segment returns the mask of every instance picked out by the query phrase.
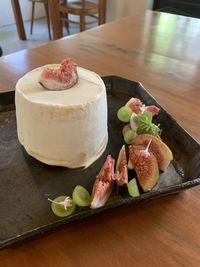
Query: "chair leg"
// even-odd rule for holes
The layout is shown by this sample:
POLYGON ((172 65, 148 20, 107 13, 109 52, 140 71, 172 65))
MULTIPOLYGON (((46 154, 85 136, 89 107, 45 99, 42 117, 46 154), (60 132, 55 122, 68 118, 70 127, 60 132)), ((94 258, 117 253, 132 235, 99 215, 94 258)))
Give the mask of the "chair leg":
POLYGON ((99 19, 98 21, 99 25, 104 24, 105 24, 106 16, 106 5, 107 1, 105 0, 99 0, 99 19))
POLYGON ((61 38, 63 36, 62 29, 62 24, 60 18, 58 3, 57 1, 51 0, 48 1, 50 14, 51 20, 52 29, 53 35, 53 40, 55 40, 61 38))
POLYGON ((31 17, 31 25, 30 34, 32 34, 33 30, 33 25, 34 17, 35 3, 36 2, 32 2, 32 6, 31 17))
POLYGON ((48 3, 44 3, 44 5, 46 16, 47 23, 48 29, 49 38, 51 41, 51 36, 50 21, 49 12, 48 3))
MULTIPOLYGON (((67 31, 67 32, 70 36, 69 25, 69 17, 68 13, 64 13, 63 16, 64 17, 66 18, 65 23, 65 27, 67 31)), ((68 2, 68 0, 63 0, 63 5, 66 6, 67 6, 68 2)))
POLYGON ((84 32, 86 28, 85 25, 85 15, 80 15, 80 29, 81 33, 83 30, 84 32))
POLYGON ((70 36, 69 25, 69 17, 67 13, 65 15, 66 21, 65 22, 65 26, 67 30, 67 32, 70 36))
POLYGON ((0 58, 2 56, 3 52, 2 48, 1 47, 0 45, 0 58))

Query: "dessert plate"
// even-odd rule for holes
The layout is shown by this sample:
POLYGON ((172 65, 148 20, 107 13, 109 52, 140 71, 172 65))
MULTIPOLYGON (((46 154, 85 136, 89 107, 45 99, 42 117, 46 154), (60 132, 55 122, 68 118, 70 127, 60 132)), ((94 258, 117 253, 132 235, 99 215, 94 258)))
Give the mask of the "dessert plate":
POLYGON ((108 119, 109 141, 106 150, 98 160, 86 169, 75 169, 71 170, 66 168, 49 166, 42 163, 29 156, 20 145, 17 137, 14 98, 14 92, 4 93, 0 94, 0 248, 4 247, 24 239, 49 230, 61 225, 93 215, 120 206, 126 205, 135 202, 141 202, 184 190, 200 184, 200 144, 193 139, 156 101, 145 89, 140 83, 114 76, 103 77, 107 89, 108 109, 109 118, 108 119), (142 193, 138 198, 133 198, 129 196, 127 190, 120 189, 118 196, 113 189, 113 194, 106 205, 101 208, 92 210, 88 208, 76 208, 75 212, 70 216, 63 219, 55 216, 51 210, 48 198, 52 199, 60 195, 71 195, 74 188, 77 184, 82 185, 91 192, 95 177, 100 170, 108 154, 110 154, 116 159, 121 147, 124 142, 121 133, 123 125, 116 117, 117 110, 127 102, 132 97, 137 97, 147 105, 155 105, 161 108, 159 115, 155 119, 155 123, 160 125, 162 132, 162 138, 171 149, 175 158, 170 164, 166 172, 161 174, 158 184, 150 192, 142 193))

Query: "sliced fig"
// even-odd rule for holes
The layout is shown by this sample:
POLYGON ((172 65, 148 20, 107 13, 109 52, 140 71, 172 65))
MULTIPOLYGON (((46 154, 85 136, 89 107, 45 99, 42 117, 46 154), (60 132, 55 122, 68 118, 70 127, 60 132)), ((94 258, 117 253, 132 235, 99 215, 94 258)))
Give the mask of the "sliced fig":
POLYGON ((156 158, 158 162, 159 169, 162 171, 165 171, 173 157, 172 153, 168 146, 159 138, 158 137, 147 134, 142 134, 137 136, 132 139, 132 144, 137 145, 147 146, 151 139, 151 143, 149 148, 156 158))
POLYGON ((68 89, 75 85, 77 83, 78 79, 77 68, 76 64, 74 64, 70 58, 67 58, 61 63, 60 67, 45 67, 42 72, 39 78, 39 82, 45 89, 52 90, 61 90, 68 89))
POLYGON ((134 113, 139 114, 137 113, 141 112, 141 108, 143 107, 143 104, 140 99, 136 98, 132 98, 126 103, 126 107, 127 105, 134 113))
POLYGON ((158 114, 160 110, 160 108, 158 108, 158 107, 154 105, 149 105, 151 106, 146 106, 146 110, 152 113, 152 116, 158 115, 158 114))
POLYGON ((125 145, 123 145, 119 153, 119 154, 116 165, 116 171, 115 178, 119 186, 123 186, 128 184, 128 174, 127 159, 126 154, 125 145))
POLYGON ((130 148, 130 159, 134 166, 139 183, 142 188, 144 192, 150 191, 156 184, 159 178, 159 170, 157 161, 154 155, 149 150, 148 152, 148 148, 143 148, 142 146, 138 146, 132 145, 130 148))
POLYGON ((145 147, 140 145, 130 145, 129 148, 129 157, 128 166, 130 169, 134 169, 135 167, 135 165, 137 161, 140 154, 141 150, 145 150, 145 147))
POLYGON ((90 207, 94 209, 94 208, 98 208, 104 206, 104 205, 108 199, 112 191, 114 183, 114 168, 115 160, 109 155, 108 155, 106 160, 100 171, 100 172, 96 177, 95 184, 94 182, 91 199, 91 203, 90 207))
POLYGON ((134 113, 138 114, 138 113, 146 111, 146 110, 152 113, 152 116, 157 115, 161 109, 154 105, 146 106, 144 106, 146 105, 142 103, 140 99, 136 98, 132 98, 126 103, 126 107, 127 105, 134 113))

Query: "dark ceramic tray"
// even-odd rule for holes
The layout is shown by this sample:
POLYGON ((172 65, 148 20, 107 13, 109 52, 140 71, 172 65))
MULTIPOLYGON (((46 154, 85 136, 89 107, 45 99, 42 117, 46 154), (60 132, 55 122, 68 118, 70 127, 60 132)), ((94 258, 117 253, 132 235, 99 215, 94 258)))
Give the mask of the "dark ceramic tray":
MULTIPOLYGON (((54 216, 50 208, 50 203, 47 198, 53 198, 59 195, 71 195, 74 187, 78 184, 85 186, 91 193, 92 186, 96 175, 99 171, 107 155, 110 154, 116 159, 123 142, 121 132, 122 128, 122 124, 116 117, 117 110, 129 100, 131 96, 140 98, 147 105, 155 104, 159 106, 155 99, 145 90, 143 86, 139 83, 115 76, 103 78, 107 88, 109 121, 108 123, 109 133, 109 142, 105 152, 97 161, 88 168, 84 170, 80 169, 71 170, 66 168, 48 166, 28 156, 19 143, 17 138, 16 131, 15 109, 14 102, 14 92, 4 93, 0 94, 0 249, 15 242, 49 230, 58 226, 77 220, 120 206, 135 202, 141 202, 184 190, 200 184, 200 145, 182 128, 177 123, 162 107, 160 112, 154 122, 161 124, 162 132, 162 138, 166 142, 173 152, 174 158, 166 172, 161 174, 158 183, 152 191, 147 193, 141 193, 141 197, 133 198, 128 195, 127 190, 120 189, 118 197, 113 189, 113 194, 105 206, 95 210, 77 208, 71 216, 63 219, 54 216)), ((133 177, 134 173, 130 175, 133 177)))

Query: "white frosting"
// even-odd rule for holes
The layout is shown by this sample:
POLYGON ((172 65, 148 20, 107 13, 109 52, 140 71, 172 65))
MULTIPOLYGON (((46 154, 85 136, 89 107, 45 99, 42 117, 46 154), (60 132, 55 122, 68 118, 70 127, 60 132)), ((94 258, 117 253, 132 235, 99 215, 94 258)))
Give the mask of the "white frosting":
POLYGON ((44 163, 51 165, 63 166, 73 168, 85 166, 86 167, 95 161, 103 152, 107 144, 108 135, 107 132, 107 102, 105 85, 100 77, 95 73, 79 67, 77 68, 79 79, 76 85, 69 89, 60 91, 52 91, 44 89, 38 82, 38 79, 43 67, 34 70, 28 73, 17 82, 15 98, 17 123, 17 130, 19 141, 30 155, 44 163))

